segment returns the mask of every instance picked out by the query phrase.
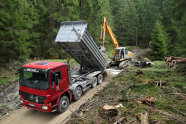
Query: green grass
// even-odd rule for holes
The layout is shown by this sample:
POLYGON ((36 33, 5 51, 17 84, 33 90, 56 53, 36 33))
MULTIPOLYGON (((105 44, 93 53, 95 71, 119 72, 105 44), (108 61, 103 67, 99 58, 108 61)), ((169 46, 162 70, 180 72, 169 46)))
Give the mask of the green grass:
MULTIPOLYGON (((126 97, 131 98, 136 98, 132 99, 130 103, 126 102, 122 103, 127 106, 128 109, 130 109, 134 115, 137 114, 142 111, 148 111, 149 107, 146 105, 140 105, 134 100, 137 98, 143 98, 146 96, 150 96, 156 99, 154 107, 157 109, 166 111, 173 114, 177 114, 177 111, 176 111, 169 106, 176 106, 177 110, 182 110, 182 112, 186 112, 186 109, 185 102, 180 102, 183 100, 175 96, 169 94, 175 92, 179 92, 184 93, 184 87, 186 87, 186 82, 185 77, 183 73, 179 73, 167 68, 163 67, 163 62, 157 60, 151 68, 137 69, 135 68, 130 72, 124 75, 119 77, 115 77, 115 82, 119 82, 124 81, 123 85, 128 86, 130 87, 126 88, 125 87, 125 91, 121 91, 121 95, 122 97, 121 101, 126 101, 126 97), (155 81, 161 81, 159 80, 169 82, 170 85, 166 86, 166 89, 160 87, 156 85, 155 81), (140 69, 143 73, 144 74, 138 75, 135 72, 140 69), (178 91, 173 91, 172 87, 174 87, 178 89, 178 91), (126 95, 127 94, 125 93, 129 91, 130 88, 130 93, 126 95)), ((161 119, 161 122, 166 122, 167 120, 163 118, 161 118, 160 114, 159 116, 155 114, 160 121, 161 119)), ((175 121, 174 123, 179 123, 175 121)), ((151 120, 153 117, 152 115, 151 120)))
MULTIPOLYGON (((137 121, 136 118, 139 113, 146 112, 150 112, 150 122, 154 122, 158 121, 160 123, 169 123, 176 124, 181 122, 174 120, 170 120, 166 119, 169 117, 163 117, 166 116, 157 112, 151 110, 154 109, 161 110, 169 113, 174 115, 174 114, 178 115, 183 118, 183 116, 171 107, 174 107, 181 112, 186 113, 186 105, 185 107, 186 102, 182 99, 176 96, 170 94, 176 92, 181 93, 185 93, 186 82, 185 73, 176 72, 173 70, 164 67, 162 61, 155 61, 153 66, 149 68, 143 68, 131 67, 128 72, 123 72, 117 76, 113 78, 113 82, 110 82, 104 90, 100 92, 98 97, 103 104, 107 103, 114 106, 120 104, 118 103, 123 103, 124 108, 119 109, 120 117, 123 116, 137 121), (148 96, 155 98, 155 103, 151 106, 143 104, 137 102, 139 98, 140 100, 148 96), (162 87, 157 86, 156 81, 161 81, 169 82, 169 85, 162 87), (140 70, 144 74, 137 74, 136 72, 140 70), (175 92, 175 88, 177 89, 175 92)), ((98 112, 99 107, 92 107, 83 117, 89 116, 94 118, 95 116, 97 120, 104 120, 105 123, 109 123, 108 120, 101 117, 100 118, 98 112), (94 109, 98 110, 96 112, 92 112, 96 110, 94 109)))
POLYGON ((0 84, 9 84, 7 83, 13 81, 18 80, 19 77, 17 76, 12 75, 12 76, 8 78, 4 78, 0 77, 0 84))

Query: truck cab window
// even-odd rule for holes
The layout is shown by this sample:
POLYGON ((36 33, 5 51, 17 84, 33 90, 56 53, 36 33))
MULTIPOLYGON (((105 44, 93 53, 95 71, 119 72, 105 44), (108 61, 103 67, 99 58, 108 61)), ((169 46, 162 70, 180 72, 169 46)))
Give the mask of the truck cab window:
POLYGON ((25 80, 31 79, 33 76, 32 72, 26 72, 25 70, 23 78, 25 80))
POLYGON ((125 54, 128 54, 128 49, 125 49, 125 54))
POLYGON ((56 75, 57 77, 57 81, 60 82, 61 80, 61 71, 57 71, 53 73, 52 74, 52 82, 56 82, 55 81, 56 76, 55 78, 56 75))
POLYGON ((47 75, 48 72, 44 70, 45 71, 41 70, 32 70, 29 68, 25 68, 21 70, 20 81, 20 85, 31 88, 33 88, 41 90, 45 90, 49 88, 48 76, 47 75))

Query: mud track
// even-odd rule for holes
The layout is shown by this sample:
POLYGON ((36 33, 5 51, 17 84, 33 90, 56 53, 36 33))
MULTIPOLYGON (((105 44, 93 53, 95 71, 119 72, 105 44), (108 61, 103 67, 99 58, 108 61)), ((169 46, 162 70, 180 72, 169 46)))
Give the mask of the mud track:
POLYGON ((29 109, 25 108, 27 107, 22 107, 19 109, 11 111, 8 115, 2 116, 0 120, 0 124, 63 124, 68 121, 72 113, 71 111, 73 111, 73 112, 79 109, 79 107, 85 103, 90 99, 98 92, 102 90, 111 80, 111 77, 115 74, 111 74, 110 70, 108 73, 107 71, 107 75, 105 78, 103 83, 92 89, 90 89, 85 92, 84 93, 81 99, 75 102, 71 102, 71 103, 68 110, 67 108, 67 111, 61 114, 56 113, 58 112, 52 113, 46 113, 33 110, 29 109))

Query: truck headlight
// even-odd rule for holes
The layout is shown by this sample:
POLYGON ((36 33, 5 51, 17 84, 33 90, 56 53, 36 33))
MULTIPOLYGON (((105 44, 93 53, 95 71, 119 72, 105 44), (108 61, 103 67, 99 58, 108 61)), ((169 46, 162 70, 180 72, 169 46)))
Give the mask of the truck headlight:
POLYGON ((24 101, 20 100, 20 103, 23 104, 23 102, 24 101))
POLYGON ((43 111, 44 110, 48 110, 48 106, 42 106, 43 111))

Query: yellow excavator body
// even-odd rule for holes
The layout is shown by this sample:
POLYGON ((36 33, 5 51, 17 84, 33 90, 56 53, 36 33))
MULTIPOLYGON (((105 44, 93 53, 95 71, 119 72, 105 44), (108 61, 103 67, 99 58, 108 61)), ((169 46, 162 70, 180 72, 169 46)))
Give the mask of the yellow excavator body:
POLYGON ((113 60, 111 61, 120 62, 133 58, 132 57, 132 52, 128 51, 129 50, 125 47, 119 47, 119 45, 115 37, 114 33, 113 33, 111 28, 106 20, 106 16, 105 18, 104 16, 101 29, 101 34, 100 39, 101 43, 101 47, 104 47, 105 36, 106 30, 107 32, 108 33, 114 47, 113 53, 112 56, 113 60))

